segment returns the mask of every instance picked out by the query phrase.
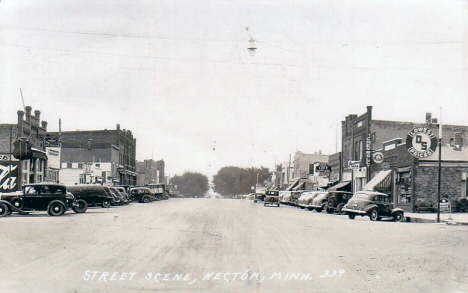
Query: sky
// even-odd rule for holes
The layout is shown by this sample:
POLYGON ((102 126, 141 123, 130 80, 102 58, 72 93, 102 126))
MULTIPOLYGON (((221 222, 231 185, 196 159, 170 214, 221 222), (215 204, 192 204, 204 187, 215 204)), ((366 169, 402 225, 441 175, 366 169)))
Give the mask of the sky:
POLYGON ((212 175, 223 166, 268 167, 287 161, 295 152, 332 154, 340 150, 341 122, 349 114, 364 114, 368 105, 373 106, 373 119, 424 123, 426 112, 431 112, 445 124, 468 125, 468 88, 467 53, 468 1, 310 1, 273 0, 269 1, 194 1, 180 0, 160 1, 0 0, 0 123, 16 123, 18 110, 22 110, 21 88, 25 105, 41 111, 41 119, 48 121, 48 131, 58 131, 60 118, 63 131, 113 129, 120 123, 121 128, 131 130, 137 141, 137 160, 152 159, 165 161, 167 173, 171 176, 189 171, 212 175), (248 50, 250 38, 254 39, 256 48, 253 57, 248 50))

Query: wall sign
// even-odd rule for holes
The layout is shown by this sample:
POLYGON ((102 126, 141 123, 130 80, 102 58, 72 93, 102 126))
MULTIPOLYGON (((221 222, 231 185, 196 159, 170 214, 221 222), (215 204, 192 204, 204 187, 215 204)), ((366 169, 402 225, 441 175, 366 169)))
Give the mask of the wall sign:
POLYGON ((431 156, 435 151, 437 147, 437 138, 432 131, 432 130, 426 127, 414 127, 408 134, 406 140, 406 146, 408 151, 413 157, 418 158, 425 158, 431 156))
POLYGON ((384 156, 382 152, 375 152, 372 157, 373 161, 378 164, 382 163, 384 158, 384 156))

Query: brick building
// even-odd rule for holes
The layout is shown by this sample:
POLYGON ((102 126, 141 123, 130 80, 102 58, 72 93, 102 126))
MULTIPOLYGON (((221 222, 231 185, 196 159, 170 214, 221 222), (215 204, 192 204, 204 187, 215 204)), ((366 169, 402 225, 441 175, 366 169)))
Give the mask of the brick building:
POLYGON ((0 124, 0 192, 4 192, 20 190, 23 184, 42 182, 46 180, 47 162, 48 158, 45 151, 44 144, 44 140, 47 129, 47 121, 40 121, 40 117, 41 111, 35 110, 33 115, 31 106, 26 106, 25 111, 19 110, 17 113, 17 124, 0 124), (27 159, 17 159, 12 154, 15 148, 14 145, 17 140, 27 141, 31 148, 27 159))
POLYGON ((142 186, 151 183, 165 183, 165 164, 163 160, 156 161, 149 159, 142 162, 140 161, 136 161, 137 183, 138 186, 142 186))
POLYGON ((61 159, 60 182, 65 184, 86 183, 107 183, 136 185, 137 178, 136 167, 136 140, 133 136, 130 130, 121 129, 118 123, 115 130, 70 131, 48 133, 48 137, 54 137, 60 140, 61 144, 61 159))

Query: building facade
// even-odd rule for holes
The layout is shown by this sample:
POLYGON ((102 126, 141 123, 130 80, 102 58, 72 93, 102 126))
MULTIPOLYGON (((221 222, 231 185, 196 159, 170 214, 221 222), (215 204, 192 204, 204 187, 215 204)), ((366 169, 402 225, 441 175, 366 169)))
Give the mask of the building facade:
POLYGON ((42 182, 47 180, 47 164, 48 158, 45 151, 44 142, 47 129, 47 122, 39 120, 41 112, 36 109, 32 115, 32 107, 26 105, 25 111, 19 110, 17 113, 17 124, 0 124, 0 192, 6 192, 20 190, 24 184, 42 182))
POLYGON ((116 130, 71 131, 48 133, 48 136, 55 138, 60 142, 60 164, 61 166, 59 178, 60 182, 66 184, 94 183, 107 184, 121 184, 136 185, 137 180, 136 165, 136 140, 133 136, 130 130, 121 129, 119 124, 117 124, 116 130))
POLYGON ((149 159, 142 162, 140 161, 136 161, 137 183, 138 186, 142 186, 151 183, 165 183, 165 164, 163 160, 156 161, 149 159))

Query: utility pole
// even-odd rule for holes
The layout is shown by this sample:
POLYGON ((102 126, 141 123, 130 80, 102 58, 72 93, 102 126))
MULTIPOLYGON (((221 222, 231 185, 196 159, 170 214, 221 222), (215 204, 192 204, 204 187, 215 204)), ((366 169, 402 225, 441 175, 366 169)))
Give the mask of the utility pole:
POLYGON ((441 109, 440 107, 439 127, 439 131, 438 146, 439 150, 438 165, 438 182, 437 201, 437 222, 440 223, 440 209, 441 189, 441 158, 442 140, 442 136, 441 109))

